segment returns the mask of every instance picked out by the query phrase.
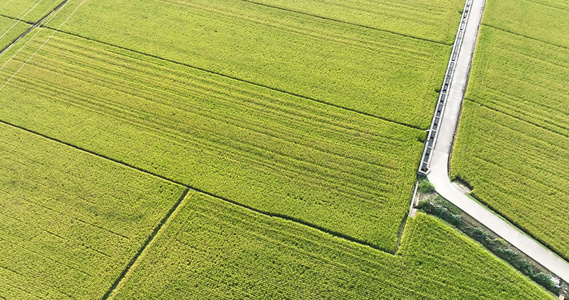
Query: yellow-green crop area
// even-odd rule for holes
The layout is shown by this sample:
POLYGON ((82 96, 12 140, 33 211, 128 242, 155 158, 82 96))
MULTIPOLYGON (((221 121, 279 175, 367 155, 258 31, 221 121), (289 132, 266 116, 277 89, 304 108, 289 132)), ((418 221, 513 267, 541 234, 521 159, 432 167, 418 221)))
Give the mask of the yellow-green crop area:
MULTIPOLYGON (((38 21, 43 17, 56 8, 62 1, 60 0, 2 0, 0 3, 0 15, 11 18, 14 21, 20 20, 24 22, 29 22, 34 23, 38 21)), ((2 33, 6 32, 5 29, 2 33)))
POLYGON ((548 299, 549 295, 474 243, 432 217, 420 215, 408 223, 398 255, 393 255, 348 241, 288 220, 266 216, 191 190, 183 200, 185 188, 139 171, 6 124, 0 124, 0 137, 4 141, 0 146, 0 208, 0 296, 5 299, 99 299, 112 290, 111 296, 121 299, 155 299, 316 298, 402 299, 407 298, 440 299, 458 297, 488 299, 519 299, 526 296, 532 299, 548 299), (157 234, 115 290, 112 286, 155 230, 157 234), (166 216, 171 216, 160 230, 156 230, 166 216))
MULTIPOLYGON (((414 180, 414 173, 422 146, 418 141, 424 136, 423 132, 377 119, 235 80, 68 35, 58 35, 51 39, 10 83, 1 100, 0 118, 157 174, 262 211, 288 216, 356 238, 391 251, 395 248, 399 226, 406 214, 414 180)), ((5 67, 2 80, 16 71, 51 32, 44 30, 29 45, 31 50, 23 50, 5 67)))
POLYGON ((452 0, 359 1, 284 1, 195 0, 101 0, 37 1, 0 0, 0 27, 15 26, 0 43, 6 45, 60 4, 62 6, 0 56, 0 299, 189 298, 360 298, 364 299, 423 298, 548 298, 548 294, 481 248, 438 221, 423 215, 406 222, 425 134, 443 75, 464 1, 452 0))
POLYGON ((0 124, 0 242, 0 296, 4 299, 93 299, 100 298, 112 285, 155 228, 183 194, 185 188, 87 153, 5 124, 0 124))
POLYGON ((4 49, 13 42, 13 41, 30 27, 28 24, 0 16, 0 31, 0 49, 4 49))
POLYGON ((565 258, 569 258, 569 220, 566 213, 569 209, 569 129, 569 29, 569 6, 566 1, 548 1, 504 0, 488 2, 477 48, 452 162, 452 174, 463 179, 473 186, 475 196, 565 258))
POLYGON ((423 214, 410 220, 403 235, 402 246, 396 256, 361 246, 297 224, 260 215, 201 194, 196 194, 183 203, 168 228, 149 248, 141 263, 127 276, 128 280, 114 292, 117 299, 179 299, 183 298, 198 299, 210 298, 217 299, 480 299, 548 299, 551 297, 521 276, 509 266, 493 257, 481 247, 434 218, 423 214))
MULTIPOLYGON (((440 87, 451 47, 443 42, 455 33, 460 16, 457 12, 464 4, 461 0, 445 1, 403 1, 416 9, 408 12, 404 17, 416 19, 405 26, 408 33, 416 26, 427 31, 439 32, 446 37, 438 43, 384 31, 379 23, 370 28, 242 1, 212 0, 182 1, 132 0, 87 1, 63 30, 85 37, 142 52, 275 89, 281 90, 308 98, 423 129, 429 126, 432 109, 437 97, 436 88, 440 87), (434 10, 439 28, 420 21, 421 9, 430 9, 436 4, 446 7, 446 13, 436 14, 440 8, 434 10)), ((389 13, 379 9, 372 15, 379 20, 389 13)), ((347 11, 347 18, 354 19, 358 17, 358 11, 347 11)), ((359 1, 346 1, 363 9, 367 6, 359 1)), ((320 12, 318 8, 309 8, 316 16, 320 12)), ((60 22, 62 16, 53 21, 60 22)), ((392 2, 391 6, 401 5, 392 2)), ((320 1, 305 1, 311 3, 320 1)))

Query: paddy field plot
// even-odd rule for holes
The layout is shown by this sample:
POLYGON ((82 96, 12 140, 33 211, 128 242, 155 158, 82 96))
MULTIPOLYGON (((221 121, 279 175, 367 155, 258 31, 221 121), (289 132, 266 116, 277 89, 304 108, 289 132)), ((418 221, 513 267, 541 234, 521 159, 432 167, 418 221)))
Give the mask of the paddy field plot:
POLYGON ((265 216, 225 203, 205 195, 197 193, 181 204, 180 209, 142 256, 140 262, 132 268, 123 284, 119 285, 112 298, 119 299, 193 298, 237 299, 242 298, 271 299, 281 298, 300 299, 518 299, 551 299, 548 294, 481 247, 434 218, 421 214, 410 220, 405 230, 400 251, 395 255, 379 252, 291 222, 265 216))
POLYGON ((385 31, 388 31, 441 43, 452 45, 456 31, 456 26, 460 19, 460 13, 465 1, 457 0, 448 1, 444 0, 414 0, 392 1, 347 0, 308 1, 264 0, 245 0, 248 2, 306 14, 322 18, 326 18, 342 22, 350 23, 385 31))
MULTIPOLYGON (((329 11, 316 1, 304 1, 296 7, 280 1, 242 1, 72 0, 0 58, 0 127, 1 148, 2 192, 8 200, 3 203, 17 220, 0 213, 0 239, 10 254, 0 256, 0 296, 8 298, 99 298, 113 289, 118 297, 176 298, 182 292, 229 297, 289 297, 398 298, 517 298, 525 294, 537 299, 548 295, 479 247, 424 214, 409 222, 398 248, 398 234, 406 217, 425 136, 448 57, 463 3, 419 0, 383 2, 329 1, 329 11), (189 186, 193 189, 149 244, 144 243, 174 206, 189 186), (111 287, 134 258, 138 258, 116 289, 111 287)), ((22 7, 35 3, 56 6, 57 2, 19 2, 22 7)), ((18 8, 5 14, 15 21, 18 8)), ((33 23, 40 15, 25 20, 33 23)))
POLYGON ((0 123, 0 246, 0 296, 5 299, 98 299, 107 291, 158 224, 183 194, 184 188, 95 156, 52 141, 26 131, 0 123))
POLYGON ((565 48, 569 48, 569 38, 566 33, 569 32, 569 20, 568 16, 569 8, 569 2, 562 0, 522 0, 518 1, 510 0, 505 1, 488 1, 483 22, 487 26, 491 26, 518 35, 541 41, 547 43, 561 46, 565 48))
MULTIPOLYGON (((450 45, 423 40, 399 34, 260 5, 245 1, 202 0, 194 1, 101 0, 87 1, 63 29, 67 32, 193 66, 334 105, 420 128, 428 128, 437 94, 435 90, 440 86, 451 49, 450 45)), ((440 27, 432 31, 447 35, 454 35, 463 4, 453 1, 445 10, 454 12, 456 18, 439 18, 440 27)), ((407 22, 406 29, 423 28, 423 20, 418 18, 415 23, 407 22)), ((432 8, 423 3, 415 8, 417 12, 432 8)), ((66 16, 62 14, 53 21, 55 25, 66 16)), ((353 18, 360 16, 353 12, 353 18)))
POLYGON ((562 1, 491 1, 484 18, 466 98, 451 167, 452 175, 462 178, 475 188, 473 192, 478 198, 566 259, 569 259, 569 221, 565 213, 569 207, 569 170, 569 60, 569 40, 564 31, 569 14, 562 1), (513 27, 509 24, 532 22, 532 28, 522 25, 513 27), (507 7, 511 8, 511 14, 499 14, 507 7))
POLYGON ((7 46, 11 44, 15 39, 28 29, 31 25, 23 22, 0 16, 0 51, 4 50, 7 46))
MULTIPOLYGON (((383 29, 388 23, 363 26, 244 1, 79 1, 71 0, 45 25, 27 46, 11 60, 6 61, 17 49, 0 58, 5 67, 0 74, 3 83, 18 72, 6 86, 1 97, 0 119, 19 125, 257 210, 286 217, 364 242, 387 251, 394 251, 400 226, 407 213, 422 143, 436 97, 435 89, 439 86, 451 47, 442 41, 432 41, 383 29), (35 52, 65 20, 69 21, 39 51, 35 52)), ((461 5, 454 1, 433 19, 420 24, 428 27, 434 19, 443 24, 436 31, 442 36, 452 35, 461 5)), ((423 2, 408 2, 417 4, 416 16, 434 8, 423 2)), ((411 22, 402 19, 399 28, 412 28, 411 22)))
POLYGON ((38 21, 47 14, 58 6, 64 0, 0 0, 0 15, 4 16, 9 17, 14 20, 20 20, 24 22, 33 23, 38 21))
MULTIPOLYGON (((395 248, 399 226, 407 212, 422 144, 418 141, 425 136, 422 131, 246 83, 65 34, 56 34, 5 88, 1 98, 0 119, 28 128, 174 180, 262 211, 287 216, 364 241, 389 251, 395 248)), ((50 32, 46 29, 8 64, 0 74, 1 80, 6 80, 20 67, 50 32)))

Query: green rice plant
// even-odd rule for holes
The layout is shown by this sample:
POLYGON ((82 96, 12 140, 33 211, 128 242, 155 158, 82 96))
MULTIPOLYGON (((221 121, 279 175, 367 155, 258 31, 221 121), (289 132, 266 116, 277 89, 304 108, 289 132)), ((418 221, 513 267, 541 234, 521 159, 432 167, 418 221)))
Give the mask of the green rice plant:
POLYGON ((182 195, 184 188, 95 156, 0 122, 0 250, 0 297, 8 299, 98 299, 111 287, 154 229, 182 195))
POLYGON ((569 47, 569 37, 566 32, 569 32, 569 2, 561 0, 502 0, 498 1, 488 1, 485 9, 485 13, 483 23, 487 25, 502 29, 518 35, 524 36, 567 48, 569 47))
POLYGON ((392 255, 281 219, 263 216, 203 194, 195 194, 192 198, 184 201, 180 210, 121 285, 114 292, 113 299, 246 298, 299 298, 410 299, 426 298, 431 299, 551 299, 550 295, 478 245, 432 217, 419 213, 415 219, 410 219, 403 236, 402 246, 397 255, 392 255))
MULTIPOLYGON (((569 16, 569 12, 560 11, 555 19, 565 19, 557 26, 537 27, 531 32, 524 26, 520 26, 514 33, 488 25, 498 22, 494 16, 503 4, 492 4, 488 8, 488 17, 484 19, 479 40, 451 164, 451 175, 465 180, 473 188, 473 195, 536 239, 566 259, 569 259, 569 221, 564 213, 569 207, 569 171, 565 166, 569 165, 569 127, 567 126, 569 111, 569 50, 563 46, 552 45, 547 39, 549 35, 538 35, 543 30, 557 32, 569 16)), ((537 1, 529 6, 533 11, 523 15, 531 17, 529 22, 539 22, 532 19, 541 14, 550 14, 551 6, 539 5, 537 1)), ((502 24, 528 21, 514 10, 503 18, 502 24)), ((498 1, 506 5, 518 5, 511 1, 498 1)), ((519 1, 519 6, 524 5, 529 1, 519 1)), ((562 45, 564 40, 560 38, 558 44, 562 45)))
POLYGON ((30 25, 22 22, 18 22, 17 20, 13 20, 5 17, 0 16, 0 51, 4 50, 7 46, 11 44, 13 41, 30 27, 30 25))
POLYGON ((312 0, 294 2, 283 0, 256 0, 251 2, 292 11, 336 20, 343 22, 354 23, 359 25, 435 41, 451 45, 454 41, 454 35, 461 16, 456 13, 457 9, 461 9, 465 1, 457 0, 448 1, 438 0, 370 1, 364 4, 357 0, 334 0, 325 2, 312 0))
MULTIPOLYGON (((199 70, 65 34, 57 33, 4 89, 0 97, 0 118, 106 156, 264 212, 285 216, 361 240, 388 251, 394 251, 400 224, 407 214, 422 144, 417 141, 425 137, 422 131, 199 70)), ((0 74, 0 80, 7 80, 41 44, 52 33, 46 28, 0 74)))
MULTIPOLYGON (((450 46, 377 29, 358 26, 260 5, 245 1, 205 0, 192 1, 101 0, 86 2, 62 28, 67 32, 141 52, 297 95, 416 127, 428 128, 432 114, 432 107, 438 97, 434 89, 440 85, 451 50, 450 46)), ((436 32, 448 32, 448 26, 440 26, 440 23, 456 25, 456 21, 436 18, 430 21, 436 32)), ((71 0, 69 5, 52 24, 53 29, 64 20, 78 1, 71 0)), ((410 30, 416 30, 427 20, 423 18, 405 22, 410 30)), ((433 8, 424 1, 418 6, 417 11, 426 6, 433 8)), ((454 5, 461 6, 453 0, 454 5)))
POLYGON ((418 190, 422 193, 430 193, 435 192, 435 188, 433 184, 425 177, 421 177, 420 179, 419 177, 418 190))
POLYGON ((36 0, 14 0, 10 1, 8 0, 0 1, 0 11, 2 15, 9 17, 12 19, 19 20, 21 19, 23 22, 34 23, 38 21, 50 12, 60 4, 64 0, 44 0, 40 1, 36 0))

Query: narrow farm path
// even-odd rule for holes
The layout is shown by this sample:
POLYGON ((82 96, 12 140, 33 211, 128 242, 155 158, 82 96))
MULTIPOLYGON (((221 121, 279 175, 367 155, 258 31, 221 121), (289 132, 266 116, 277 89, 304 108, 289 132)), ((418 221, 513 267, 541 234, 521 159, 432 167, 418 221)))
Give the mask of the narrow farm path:
POLYGON ((427 176, 440 195, 458 207, 543 266, 567 282, 569 282, 569 263, 560 258, 548 249, 527 236, 522 232, 505 221, 482 205, 470 198, 455 184, 450 181, 449 174, 449 158, 451 153, 460 115, 462 103, 467 84, 472 60, 485 3, 485 0, 473 0, 472 6, 464 37, 457 60, 456 68, 452 78, 452 83, 449 89, 447 101, 430 164, 427 176))

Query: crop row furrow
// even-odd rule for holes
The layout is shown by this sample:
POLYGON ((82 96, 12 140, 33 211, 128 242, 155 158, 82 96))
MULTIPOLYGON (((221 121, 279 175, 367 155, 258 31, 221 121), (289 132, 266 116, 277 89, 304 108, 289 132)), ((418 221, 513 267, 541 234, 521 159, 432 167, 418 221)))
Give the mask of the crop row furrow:
MULTIPOLYGON (((213 114, 211 115, 216 115, 212 113, 215 113, 213 112, 215 111, 210 112, 213 114)), ((80 74, 73 74, 78 76, 80 74)), ((100 78, 98 75, 96 78, 100 78)), ((203 111, 201 109, 198 111, 203 111)), ((286 132, 286 134, 290 133, 288 132, 286 132)), ((282 135, 285 136, 286 136, 286 135, 282 135)), ((283 137, 278 137, 281 138, 283 137)), ((109 80, 111 80, 110 78, 109 80)), ((151 101, 150 99, 149 101, 151 101)), ((236 116, 235 118, 237 118, 236 116)))
MULTIPOLYGON (((312 27, 302 28, 298 27, 299 22, 295 22, 294 25, 290 24, 277 18, 260 18, 255 14, 246 15, 241 11, 230 11, 225 8, 214 8, 208 3, 205 5, 200 5, 194 2, 182 2, 184 6, 191 7, 198 10, 210 12, 219 16, 223 16, 230 22, 243 21, 263 26, 267 28, 272 28, 283 31, 334 43, 338 43, 345 46, 353 47, 357 49, 381 53, 381 56, 392 57, 403 62, 411 60, 410 58, 422 60, 422 64, 414 64, 414 67, 421 67, 432 63, 430 58, 432 54, 426 49, 422 49, 419 47, 406 47, 401 43, 389 43, 389 38, 385 39, 372 39, 368 37, 363 38, 363 35, 358 38, 339 33, 335 33, 330 30, 321 30, 327 27, 312 27), (401 59, 405 57, 409 59, 401 59)), ((401 39, 401 37, 396 37, 396 39, 401 39)))
MULTIPOLYGON (((281 153, 280 153, 281 155, 283 154, 281 153)), ((137 113, 138 115, 138 112, 137 113)))
MULTIPOLYGON (((260 112, 272 108, 269 113, 281 116, 304 116, 308 119, 315 120, 334 126, 333 130, 353 130, 350 132, 359 132, 363 131, 370 135, 382 133, 370 130, 365 127, 354 127, 352 120, 346 118, 345 112, 340 113, 336 110, 331 110, 323 105, 318 109, 313 105, 308 106, 309 102, 303 101, 289 101, 284 98, 273 97, 266 93, 255 92, 254 89, 245 89, 227 82, 218 76, 211 77, 197 76, 187 72, 183 72, 155 64, 134 59, 121 54, 110 55, 108 51, 98 50, 99 55, 90 58, 102 62, 108 62, 102 70, 106 73, 114 73, 119 77, 134 78, 142 84, 148 86, 155 86, 157 91, 164 88, 174 94, 182 93, 188 89, 188 82, 192 82, 189 91, 203 91, 202 95, 208 97, 213 94, 218 95, 227 95, 225 104, 238 105, 242 102, 231 101, 235 96, 248 105, 254 103, 260 112), (152 78, 160 78, 169 80, 156 80, 152 78), (174 83, 176 88, 171 88, 174 83), (151 73, 155 76, 147 76, 151 73)), ((73 61, 80 60, 85 57, 90 57, 90 54, 98 49, 87 48, 80 52, 72 50, 78 44, 63 40, 59 41, 55 46, 67 43, 71 43, 69 47, 61 48, 62 51, 52 52, 50 56, 74 53, 73 61)), ((94 67, 92 60, 85 65, 91 68, 94 67)), ((381 135, 377 137, 396 138, 398 136, 387 136, 381 135)), ((163 102, 169 104, 181 104, 178 102, 163 102)))
MULTIPOLYGON (((501 162, 490 159, 485 156, 474 153, 472 155, 474 160, 482 161, 486 163, 490 164, 495 168, 499 168, 503 170, 503 172, 510 174, 509 178, 515 178, 519 176, 520 170, 516 168, 508 168, 508 166, 504 166, 501 162)), ((539 183, 542 187, 546 187, 551 190, 554 190, 560 193, 564 193, 564 189, 558 185, 552 184, 551 181, 535 179, 536 178, 530 179, 529 178, 525 180, 531 181, 535 183, 539 183)), ((513 189, 512 192, 516 192, 513 189)))
MULTIPOLYGON (((471 97, 469 99, 486 107, 528 123, 534 126, 538 126, 543 129, 556 133, 564 137, 569 137, 569 127, 564 124, 567 123, 563 121, 563 115, 559 114, 559 109, 555 108, 544 110, 543 108, 537 107, 531 104, 524 104, 525 99, 522 99, 512 94, 490 88, 480 97, 471 97)), ((543 106, 543 104, 539 104, 539 106, 543 106)))
MULTIPOLYGON (((482 152, 483 154, 492 154, 487 157, 492 157, 496 161, 501 158, 516 155, 512 160, 501 166, 503 168, 509 165, 515 165, 515 168, 531 169, 531 173, 547 174, 547 176, 552 178, 562 176, 567 172, 561 171, 553 171, 560 165, 564 165, 569 162, 567 159, 566 151, 557 152, 555 148, 543 146, 550 146, 531 136, 525 135, 520 136, 513 130, 512 135, 525 142, 514 145, 510 148, 499 148, 497 144, 493 149, 489 149, 482 152), (545 153, 555 161, 547 160, 539 155, 545 153), (529 163, 526 162, 527 157, 536 157, 536 160, 529 163)), ((495 136, 483 134, 479 136, 478 141, 490 145, 495 144, 495 136)), ((502 127, 504 124, 494 123, 492 124, 497 127, 502 127)), ((504 126, 509 132, 510 128, 504 126)))
MULTIPOLYGON (((249 165, 250 169, 255 169, 263 172, 267 171, 266 167, 270 167, 275 171, 279 172, 273 176, 284 176, 284 170, 289 167, 285 165, 281 168, 277 166, 274 162, 264 165, 265 168, 259 168, 259 162, 255 156, 242 153, 244 152, 235 151, 235 162, 246 163, 243 159, 247 156, 251 158, 252 165, 249 165)), ((339 192, 348 190, 348 184, 341 186, 330 185, 326 179, 319 180, 313 176, 311 177, 303 177, 303 181, 306 183, 314 182, 311 186, 318 187, 327 186, 331 188, 335 188, 339 192)), ((182 138, 178 136, 172 136, 178 140, 179 140, 178 144, 182 146, 187 146, 189 143, 194 141, 182 138)), ((212 150, 212 153, 217 153, 218 156, 227 158, 228 154, 230 154, 227 149, 222 149, 222 151, 218 151, 212 150)), ((391 184, 376 181, 372 187, 376 190, 382 185, 387 189, 391 184)), ((57 100, 64 100, 63 92, 62 88, 58 88, 58 93, 57 100)), ((195 149, 203 150, 204 143, 195 142, 195 149)), ((297 172, 287 177, 290 180, 298 180, 297 172)), ((76 101, 76 97, 70 96, 69 98, 70 104, 77 105, 76 101)), ((156 133, 156 138, 164 138, 164 132, 161 131, 156 133)), ((119 114, 116 118, 127 121, 123 115, 119 114)), ((99 107, 98 111, 100 111, 100 105, 93 105, 93 111, 97 111, 97 107, 99 107)), ((47 85, 37 92, 43 92, 50 87, 47 85)), ((154 130, 156 125, 148 125, 148 129, 154 130)), ((350 192, 345 196, 352 196, 354 195, 350 192)), ((134 118, 135 122, 139 120, 138 118, 134 118)), ((36 80, 35 82, 36 86, 38 83, 36 80)))
MULTIPOLYGON (((347 251, 340 251, 339 245, 328 245, 317 241, 322 237, 317 235, 310 239, 306 234, 301 235, 293 231, 289 230, 289 226, 272 226, 275 224, 268 224, 257 218, 251 218, 251 214, 240 214, 237 209, 226 209, 230 206, 225 205, 223 210, 210 205, 204 205, 197 203, 191 206, 195 207, 194 212, 204 217, 216 221, 212 224, 219 224, 221 222, 236 228, 255 236, 255 238, 264 239, 268 241, 272 244, 278 244, 312 256, 313 257, 320 260, 326 260, 328 259, 318 255, 310 249, 322 251, 335 252, 342 252, 343 257, 349 257, 355 260, 363 260, 365 264, 369 264, 375 270, 379 271, 384 269, 381 263, 377 262, 370 258, 366 258, 362 255, 354 253, 350 253, 350 251, 359 251, 354 249, 346 249, 347 251)), ((356 265, 341 264, 335 263, 339 266, 346 268, 354 268, 356 265)), ((388 256, 388 254, 382 253, 377 253, 377 255, 383 255, 388 256)), ((291 223, 290 226, 297 226, 291 223)))
MULTIPOLYGON (((35 262, 40 261, 44 261, 40 264, 46 265, 47 270, 56 266, 61 266, 66 269, 68 274, 72 270, 75 275, 80 274, 84 275, 87 279, 91 280, 94 278, 96 278, 95 275, 91 274, 83 267, 78 264, 74 264, 74 262, 70 261, 66 257, 54 258, 46 256, 45 252, 41 252, 34 249, 34 247, 30 245, 29 241, 17 241, 11 240, 10 242, 6 241, 3 246, 3 253, 8 254, 21 252, 26 254, 26 257, 33 257, 35 262)), ((103 264, 109 262, 105 260, 102 261, 97 262, 103 264)), ((27 274, 21 273, 17 273, 22 276, 24 276, 27 274)), ((16 263, 16 261, 12 261, 12 263, 16 263)), ((70 246, 75 246, 73 245, 67 244, 70 246)), ((26 271, 23 268, 22 271, 26 271)))

